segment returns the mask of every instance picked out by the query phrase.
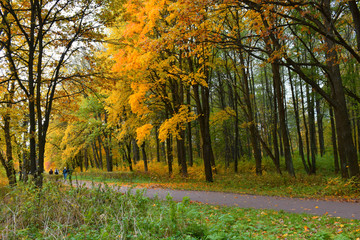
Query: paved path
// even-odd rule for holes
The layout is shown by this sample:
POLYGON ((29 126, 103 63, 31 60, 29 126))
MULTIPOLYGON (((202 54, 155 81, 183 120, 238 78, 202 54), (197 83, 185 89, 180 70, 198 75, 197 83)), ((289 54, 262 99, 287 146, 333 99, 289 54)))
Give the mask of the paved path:
MULTIPOLYGON (((217 192, 197 191, 176 190, 157 188, 149 188, 144 191, 144 195, 152 198, 157 195, 161 199, 165 199, 167 195, 171 195, 174 201, 182 201, 183 197, 188 196, 192 202, 193 201, 212 205, 233 206, 243 208, 268 209, 279 210, 296 213, 306 213, 316 215, 322 215, 326 214, 330 216, 352 219, 360 219, 360 203, 330 201, 318 200, 312 200, 295 198, 275 197, 241 194, 217 192)), ((114 189, 124 193, 128 191, 130 187, 114 185, 114 189)), ((76 183, 87 187, 91 187, 91 182, 85 181, 79 181, 76 183)), ((98 186, 102 186, 102 183, 94 183, 98 186)), ((72 184, 76 184, 74 180, 72 184)), ((131 191, 136 191, 136 188, 131 191)))

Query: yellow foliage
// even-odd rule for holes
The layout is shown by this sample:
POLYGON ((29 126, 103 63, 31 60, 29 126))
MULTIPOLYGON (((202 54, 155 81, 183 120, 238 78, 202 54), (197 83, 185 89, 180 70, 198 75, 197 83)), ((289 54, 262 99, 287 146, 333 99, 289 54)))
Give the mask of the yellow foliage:
POLYGON ((249 127, 253 124, 255 123, 253 122, 244 122, 239 126, 242 128, 248 128, 249 127))
POLYGON ((143 142, 144 140, 145 142, 146 137, 150 135, 151 129, 153 128, 152 124, 146 124, 136 129, 137 139, 137 144, 140 146, 143 142))
POLYGON ((178 111, 179 112, 175 114, 169 119, 165 120, 163 124, 160 126, 159 131, 159 137, 160 141, 164 142, 167 138, 169 134, 173 135, 175 137, 180 138, 179 133, 180 130, 185 130, 186 128, 186 124, 196 119, 196 115, 192 112, 190 112, 188 106, 184 105, 181 105, 178 111))
POLYGON ((134 91, 134 92, 129 98, 129 103, 131 107, 131 109, 135 114, 140 115, 140 116, 150 112, 149 108, 144 104, 146 98, 146 94, 149 89, 149 85, 147 84, 135 84, 134 82, 131 86, 134 91))
POLYGON ((231 108, 230 107, 226 107, 224 110, 218 111, 219 112, 213 114, 210 119, 212 125, 221 124, 225 121, 232 117, 234 117, 236 115, 235 111, 231 108))

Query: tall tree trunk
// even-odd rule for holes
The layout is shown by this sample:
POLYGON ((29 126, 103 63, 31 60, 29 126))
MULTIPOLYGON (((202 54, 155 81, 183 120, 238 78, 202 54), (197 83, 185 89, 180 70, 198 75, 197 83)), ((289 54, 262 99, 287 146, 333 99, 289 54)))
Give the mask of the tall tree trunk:
MULTIPOLYGON (((305 134, 307 158, 307 162, 309 167, 311 168, 310 155, 310 148, 309 137, 309 133, 308 126, 305 114, 305 108, 304 101, 302 101, 302 114, 303 122, 305 130, 305 134)), ((300 80, 300 88, 301 98, 304 99, 305 99, 304 96, 302 83, 300 80)))
MULTIPOLYGON (((330 84, 332 92, 333 98, 336 99, 336 106, 334 106, 334 112, 336 123, 337 134, 339 151, 340 161, 343 167, 345 167, 342 173, 342 177, 352 177, 354 176, 359 177, 360 173, 356 150, 353 141, 351 127, 345 97, 344 89, 342 81, 337 51, 335 50, 336 44, 329 38, 325 38, 325 42, 328 50, 326 51, 327 65, 329 72, 327 76, 332 84, 330 84)), ((333 23, 328 20, 332 20, 330 0, 326 0, 323 2, 324 10, 324 23, 331 35, 332 33, 331 28, 333 23)))
POLYGON ((15 89, 15 85, 16 84, 12 83, 9 90, 9 93, 5 94, 6 101, 7 101, 5 113, 3 117, 4 126, 3 126, 5 141, 6 148, 5 159, 2 154, 0 150, 0 159, 2 164, 5 169, 6 173, 9 183, 11 186, 16 185, 16 175, 12 150, 13 150, 12 143, 10 128, 11 115, 10 115, 12 107, 13 98, 15 89))
POLYGON ((145 146, 145 142, 143 142, 141 146, 141 148, 144 164, 144 171, 147 172, 148 172, 148 164, 146 152, 145 146))
POLYGON ((96 141, 95 140, 92 144, 93 155, 96 168, 100 169, 99 158, 96 143, 95 145, 96 141))
MULTIPOLYGON (((278 139, 278 114, 277 101, 274 93, 271 96, 270 87, 268 87, 269 95, 269 99, 271 103, 270 104, 270 108, 272 115, 273 126, 272 129, 272 135, 274 154, 274 160, 275 166, 280 169, 280 153, 278 139)), ((269 81, 267 76, 266 65, 264 68, 264 73, 266 82, 268 83, 269 81)))
MULTIPOLYGON (((205 176, 207 182, 213 182, 212 163, 214 164, 214 159, 211 142, 210 127, 209 119, 210 117, 210 105, 209 98, 210 94, 209 83, 209 74, 205 66, 204 74, 207 78, 203 80, 209 85, 205 86, 198 84, 192 84, 193 93, 197 109, 199 126, 200 126, 200 130, 202 149, 202 155, 204 164, 204 168, 205 176)), ((188 58, 190 70, 190 72, 196 72, 194 63, 191 58, 188 58)))
POLYGON ((332 107, 330 105, 329 111, 330 115, 331 129, 331 135, 333 151, 334 159, 334 170, 336 174, 338 173, 340 168, 339 167, 338 152, 336 138, 336 128, 333 113, 332 107))
POLYGON ((310 142, 311 158, 311 162, 310 171, 312 174, 316 174, 316 155, 317 151, 316 144, 316 133, 314 113, 314 92, 310 93, 308 84, 307 86, 306 84, 306 89, 308 108, 308 122, 310 137, 310 142))
MULTIPOLYGON (((106 154, 106 158, 107 170, 108 172, 112 172, 113 170, 113 161, 112 152, 111 143, 107 143, 106 145, 108 146, 104 146, 104 149, 106 154)), ((107 141, 111 141, 110 139, 107 141)))
POLYGON ((207 182, 213 182, 212 170, 211 166, 212 158, 214 158, 212 154, 212 150, 210 134, 209 118, 210 114, 209 97, 209 88, 204 86, 199 86, 198 84, 193 85, 194 96, 198 111, 199 115, 198 120, 200 127, 200 131, 202 143, 202 153, 204 164, 205 177, 207 182), (199 92, 199 87, 201 88, 199 92), (200 93, 201 90, 201 95, 200 93))
POLYGON ((257 125, 255 118, 253 109, 253 105, 251 101, 250 97, 249 78, 248 74, 245 69, 246 69, 246 67, 244 59, 241 50, 240 51, 239 55, 240 57, 240 62, 242 66, 242 70, 241 71, 242 75, 243 87, 242 92, 243 90, 244 95, 246 110, 244 109, 245 114, 250 125, 249 127, 250 135, 250 139, 252 147, 254 154, 256 169, 256 174, 258 175, 262 175, 262 168, 261 164, 262 160, 260 147, 258 141, 256 123, 257 125))
MULTIPOLYGON (((238 171, 238 163, 239 155, 242 156, 243 154, 242 149, 240 150, 239 147, 243 148, 242 147, 241 142, 239 136, 239 123, 238 100, 238 93, 236 92, 238 87, 237 84, 237 77, 232 75, 230 68, 228 67, 229 65, 228 61, 229 59, 229 54, 225 54, 225 59, 226 63, 225 66, 227 77, 230 81, 227 81, 227 87, 229 92, 228 95, 228 101, 230 106, 235 112, 235 116, 233 121, 233 125, 232 129, 234 129, 234 134, 228 136, 230 140, 228 142, 232 142, 232 145, 230 146, 232 157, 232 158, 234 165, 234 172, 237 173, 238 171)), ((229 166, 230 164, 230 159, 229 161, 229 166)), ((219 78, 219 82, 221 82, 220 80, 219 78)), ((225 99, 224 102, 225 104, 225 99)))
POLYGON ((132 141, 130 140, 131 141, 127 141, 125 144, 125 154, 124 154, 126 159, 128 163, 130 172, 133 172, 133 169, 131 157, 131 149, 132 141))
POLYGON ((323 132, 324 132, 323 127, 323 111, 321 108, 321 99, 319 95, 317 94, 315 95, 316 101, 315 100, 316 106, 316 112, 317 120, 318 132, 319 148, 320 154, 322 157, 325 153, 324 135, 323 132))
MULTIPOLYGON (((231 154, 230 137, 230 132, 227 121, 224 121, 222 125, 222 130, 225 147, 224 159, 225 161, 225 166, 227 169, 230 165, 231 154)), ((225 91, 223 81, 222 81, 220 73, 218 73, 218 89, 220 101, 220 106, 223 111, 226 109, 225 91)))
POLYGON ((357 46, 357 50, 360 51, 360 12, 358 8, 357 1, 353 0, 349 0, 351 1, 348 1, 349 8, 351 12, 355 29, 356 34, 357 46))
MULTIPOLYGON (((98 158, 99 164, 101 169, 103 169, 103 162, 102 151, 101 147, 102 143, 101 145, 102 139, 101 141, 101 136, 98 136, 97 141, 98 139, 99 147, 98 149, 97 149, 99 153, 98 158)), ((95 145, 96 147, 96 143, 95 141, 95 145)))
POLYGON ((171 176, 173 171, 172 165, 173 161, 173 156, 172 141, 172 137, 173 136, 169 135, 166 140, 166 146, 167 160, 169 176, 171 176))
POLYGON ((187 177, 188 176, 187 167, 186 155, 185 140, 185 131, 183 130, 179 130, 179 132, 180 138, 178 138, 176 139, 177 145, 177 157, 178 157, 181 168, 181 174, 183 177, 187 177))
POLYGON ((140 162, 140 153, 139 148, 137 144, 135 139, 132 139, 133 156, 134 164, 136 164, 139 160, 140 162))
MULTIPOLYGON (((189 154, 189 166, 193 167, 193 154, 192 137, 192 126, 191 122, 188 122, 187 125, 187 139, 189 154)), ((190 88, 188 88, 186 92, 187 104, 189 107, 189 111, 190 109, 191 99, 190 88)))
MULTIPOLYGON (((109 133, 104 130, 103 129, 104 142, 102 142, 103 147, 105 152, 106 158, 106 163, 108 173, 113 171, 113 161, 112 144, 112 136, 110 131, 109 133)), ((108 115, 106 111, 104 111, 104 120, 106 126, 108 123, 108 115)), ((101 141, 101 138, 100 139, 101 141)))
POLYGON ((284 103, 283 99, 284 97, 283 92, 281 88, 282 84, 281 85, 280 69, 280 65, 278 64, 278 60, 273 60, 275 61, 271 64, 272 68, 273 77, 274 85, 274 89, 276 94, 278 106, 279 115, 280 123, 280 130, 281 130, 284 149, 284 154, 285 158, 286 168, 290 175, 295 176, 295 173, 292 159, 288 132, 286 122, 286 116, 284 103))
POLYGON ((14 166, 14 161, 12 153, 12 145, 10 129, 10 111, 9 113, 11 107, 11 103, 9 103, 7 108, 7 112, 4 117, 3 115, 4 125, 4 130, 6 149, 6 159, 4 158, 2 153, 0 151, 0 159, 2 164, 5 169, 6 173, 9 183, 11 186, 16 185, 16 174, 14 166))
POLYGON ((158 136, 158 130, 159 128, 156 124, 155 129, 155 136, 156 144, 156 148, 157 162, 160 162, 161 161, 160 156, 160 142, 158 136))
MULTIPOLYGON (((301 134, 300 119, 299 114, 299 110, 298 101, 295 96, 297 96, 296 90, 295 91, 294 89, 294 85, 292 81, 292 78, 290 70, 289 71, 289 78, 291 89, 292 99, 294 108, 295 116, 297 131, 299 146, 299 153, 301 157, 302 162, 306 172, 308 175, 310 172, 310 171, 309 167, 306 162, 303 149, 303 142, 301 134)), ((296 88, 296 86, 295 85, 295 90, 296 88)))
POLYGON ((84 160, 85 170, 88 170, 89 166, 89 161, 87 149, 87 146, 83 149, 84 153, 84 160))

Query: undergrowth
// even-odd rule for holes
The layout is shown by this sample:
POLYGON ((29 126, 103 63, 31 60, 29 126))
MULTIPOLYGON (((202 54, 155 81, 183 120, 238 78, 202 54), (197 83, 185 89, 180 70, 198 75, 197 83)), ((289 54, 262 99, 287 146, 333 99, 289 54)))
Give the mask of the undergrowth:
POLYGON ((283 171, 282 175, 276 173, 272 163, 265 159, 263 165, 263 173, 260 177, 255 174, 255 167, 253 162, 249 161, 244 161, 239 163, 239 170, 236 174, 232 169, 219 165, 214 170, 214 182, 210 183, 205 182, 202 165, 198 164, 188 168, 188 177, 181 177, 179 168, 175 163, 173 174, 169 177, 166 164, 157 162, 150 162, 148 172, 144 172, 142 161, 134 166, 134 172, 127 172, 120 168, 112 172, 106 172, 99 170, 92 170, 82 173, 76 172, 74 176, 80 179, 105 182, 117 182, 145 187, 156 187, 191 190, 202 190, 254 194, 262 195, 296 197, 355 201, 359 200, 360 192, 359 183, 352 179, 345 180, 331 172, 326 166, 326 157, 318 159, 319 169, 318 174, 314 175, 307 175, 299 164, 295 165, 297 169, 297 173, 295 178, 283 171))
POLYGON ((0 204, 0 239, 7 239, 210 239, 351 239, 357 239, 360 235, 360 221, 334 218, 327 216, 320 217, 301 214, 292 214, 283 212, 210 206, 194 203, 188 198, 184 198, 182 202, 173 202, 170 196, 164 201, 144 197, 142 193, 138 191, 135 195, 117 193, 109 187, 88 189, 84 187, 74 188, 61 186, 58 182, 47 182, 42 189, 37 189, 31 184, 19 184, 4 195, 0 204))

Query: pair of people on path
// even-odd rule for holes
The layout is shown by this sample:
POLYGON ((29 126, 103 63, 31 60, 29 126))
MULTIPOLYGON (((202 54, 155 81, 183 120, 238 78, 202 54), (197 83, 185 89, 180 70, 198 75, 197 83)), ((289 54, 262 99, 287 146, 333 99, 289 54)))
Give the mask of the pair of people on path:
POLYGON ((58 169, 56 167, 55 172, 52 171, 54 170, 50 169, 49 174, 52 175, 54 172, 55 174, 56 175, 60 174, 59 173, 58 169))

